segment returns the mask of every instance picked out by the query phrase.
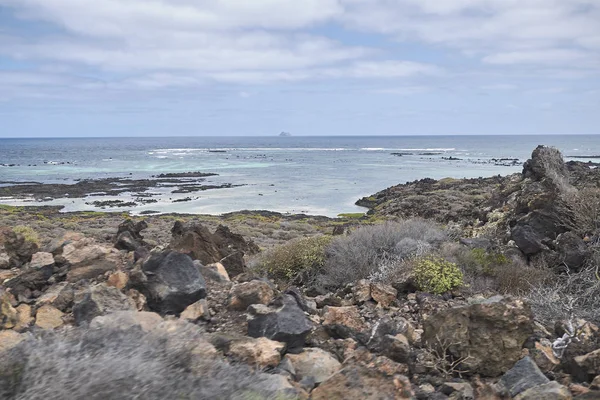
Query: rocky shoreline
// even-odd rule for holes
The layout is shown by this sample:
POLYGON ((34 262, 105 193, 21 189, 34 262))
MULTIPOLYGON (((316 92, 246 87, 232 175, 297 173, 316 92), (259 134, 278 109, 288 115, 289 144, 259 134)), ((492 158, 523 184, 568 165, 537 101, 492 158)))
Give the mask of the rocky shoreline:
MULTIPOLYGON (((596 301, 600 285, 583 272, 596 263, 600 230, 595 219, 581 219, 600 210, 600 197, 594 197, 600 183, 600 171, 585 163, 565 162, 556 150, 539 146, 520 174, 500 178, 422 180, 392 187, 358 202, 371 210, 364 217, 331 218, 248 211, 217 216, 168 215, 126 218, 120 213, 60 213, 57 207, 0 207, 0 399, 38 398, 49 390, 61 398, 82 398, 96 389, 105 398, 120 398, 259 399, 520 399, 600 399, 600 317, 596 301), (579 308, 589 305, 573 298, 565 317, 542 314, 533 294, 486 284, 514 273, 516 281, 530 280, 542 266, 549 283, 540 279, 540 287, 556 288, 575 277, 587 277, 577 288, 590 294, 590 312, 584 315, 579 308), (382 251, 379 269, 342 284, 342 277, 364 252, 378 252, 377 243, 397 234, 405 235, 382 251), (424 267, 437 271, 424 282, 419 275, 424 267), (322 254, 317 251, 310 239, 325 240, 322 254), (461 280, 450 280, 447 269, 458 272, 461 280), (414 219, 405 225, 383 221, 414 219), (403 274, 388 274, 393 267, 403 274)), ((569 299, 547 297, 545 308, 569 299)))

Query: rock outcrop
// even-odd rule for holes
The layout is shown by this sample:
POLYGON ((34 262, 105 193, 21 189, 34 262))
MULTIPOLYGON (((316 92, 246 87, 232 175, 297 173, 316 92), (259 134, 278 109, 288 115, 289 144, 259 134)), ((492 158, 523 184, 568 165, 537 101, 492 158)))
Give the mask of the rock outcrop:
POLYGON ((461 360, 462 367, 470 372, 492 377, 498 376, 509 370, 521 356, 523 347, 526 341, 533 332, 533 316, 530 309, 523 301, 499 296, 477 304, 443 310, 431 316, 424 321, 424 331, 423 338, 425 343, 443 353, 447 352, 456 360, 461 360))
POLYGON ((220 225, 213 234, 205 227, 198 223, 189 223, 185 224, 179 221, 175 223, 172 232, 173 237, 169 246, 174 250, 188 255, 194 260, 199 260, 202 264, 206 265, 214 263, 222 263, 225 267, 229 276, 233 277, 240 274, 245 271, 245 265, 244 256, 257 253, 260 249, 253 242, 247 241, 240 235, 231 232, 230 228, 220 225))

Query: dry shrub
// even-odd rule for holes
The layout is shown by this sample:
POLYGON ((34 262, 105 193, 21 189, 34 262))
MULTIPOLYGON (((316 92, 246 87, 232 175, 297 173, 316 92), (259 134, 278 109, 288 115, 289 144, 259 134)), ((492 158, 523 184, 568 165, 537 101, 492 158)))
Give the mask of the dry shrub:
POLYGON ((399 222, 388 222, 377 225, 360 227, 346 236, 336 237, 327 250, 327 258, 322 274, 319 278, 320 283, 329 288, 337 288, 361 279, 369 279, 385 281, 389 283, 391 278, 402 273, 407 266, 406 261, 416 256, 426 255, 435 251, 447 238, 445 231, 434 222, 421 219, 412 219, 399 222))
POLYGON ((600 228, 600 189, 587 187, 575 192, 570 192, 562 195, 559 202, 557 202, 557 212, 561 218, 561 222, 569 229, 580 235, 588 235, 596 233, 600 228))
POLYGON ((263 273, 275 280, 285 282, 293 281, 301 277, 306 281, 306 276, 313 276, 323 267, 326 257, 326 248, 331 241, 331 236, 314 236, 314 237, 295 239, 260 254, 252 263, 252 268, 258 272, 263 273))
POLYGON ((581 318, 594 323, 600 323, 600 256, 596 253, 591 258, 586 268, 576 273, 572 273, 566 267, 563 274, 552 281, 543 283, 533 286, 530 292, 526 297, 531 304, 536 318, 545 323, 553 323, 560 320, 571 320, 575 318, 581 318))
POLYGON ((498 291, 503 294, 523 295, 529 293, 533 287, 537 287, 549 284, 554 281, 556 277, 551 269, 533 265, 529 265, 519 262, 510 262, 499 271, 495 275, 498 286, 498 291))
POLYGON ((235 366, 192 351, 198 340, 192 329, 159 334, 143 332, 139 329, 114 329, 105 327, 98 329, 73 329, 60 332, 47 332, 38 337, 31 337, 13 349, 0 354, 0 398, 6 400, 25 400, 34 399, 57 400, 124 400, 143 399, 147 400, 180 399, 198 400, 209 399, 281 399, 288 398, 277 392, 271 376, 253 372, 248 367, 235 366))
POLYGON ((463 292, 468 295, 483 294, 509 294, 520 295, 528 293, 533 286, 540 285, 551 281, 554 277, 553 271, 546 266, 530 265, 523 261, 506 257, 502 252, 493 250, 485 250, 480 248, 470 249, 457 243, 445 244, 439 252, 443 257, 454 262, 460 266, 464 276, 464 283, 463 292))

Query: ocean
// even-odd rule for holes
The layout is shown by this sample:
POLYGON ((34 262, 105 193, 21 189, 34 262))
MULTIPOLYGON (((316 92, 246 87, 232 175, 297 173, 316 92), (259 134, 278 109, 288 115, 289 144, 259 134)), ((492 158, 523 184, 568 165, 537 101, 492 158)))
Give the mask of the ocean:
POLYGON ((131 179, 146 179, 159 174, 194 171, 219 174, 205 179, 207 184, 221 185, 227 183, 240 186, 180 194, 173 193, 172 187, 151 188, 154 203, 100 209, 91 204, 94 200, 132 200, 140 193, 122 193, 117 196, 90 195, 83 199, 66 198, 42 201, 0 197, 0 203, 14 205, 62 205, 65 212, 86 210, 128 211, 135 215, 144 212, 218 214, 242 210, 261 210, 331 216, 366 211, 354 205, 358 199, 397 184, 424 178, 468 178, 510 174, 522 170, 522 164, 538 144, 558 147, 569 160, 600 161, 592 157, 600 155, 600 136, 586 135, 566 135, 562 136, 414 136, 248 137, 87 138, 25 139, 0 139, 0 187, 22 182, 57 183, 74 183, 80 180, 119 177, 131 179))

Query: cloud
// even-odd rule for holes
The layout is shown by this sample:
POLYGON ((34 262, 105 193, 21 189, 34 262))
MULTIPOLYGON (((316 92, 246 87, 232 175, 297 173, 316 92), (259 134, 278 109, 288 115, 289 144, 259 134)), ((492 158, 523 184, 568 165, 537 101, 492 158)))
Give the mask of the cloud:
POLYGON ((511 90, 515 83, 494 83, 504 76, 525 77, 532 79, 581 79, 598 75, 600 67, 600 2, 595 0, 182 0, 0 0, 0 10, 13 22, 0 31, 0 58, 39 65, 29 70, 27 79, 50 80, 40 88, 55 87, 92 91, 192 89, 212 84, 233 85, 257 85, 348 80, 374 81, 389 80, 391 88, 443 86, 441 80, 456 84, 459 78, 474 89, 511 90), (362 32, 377 40, 359 40, 362 32), (75 83, 63 83, 64 79, 74 79, 75 83), (415 49, 406 52, 405 43, 415 49), (98 77, 87 80, 81 76, 98 77))
POLYGON ((566 65, 584 54, 597 62, 600 55, 590 50, 597 49, 600 43, 600 3, 596 0, 398 0, 345 0, 348 9, 344 16, 345 23, 352 27, 371 32, 376 31, 393 37, 398 41, 418 41, 455 48, 465 53, 481 57, 485 62, 503 64, 561 64, 566 65), (567 46, 576 50, 563 50, 567 46), (533 51, 532 57, 525 55, 533 51))

